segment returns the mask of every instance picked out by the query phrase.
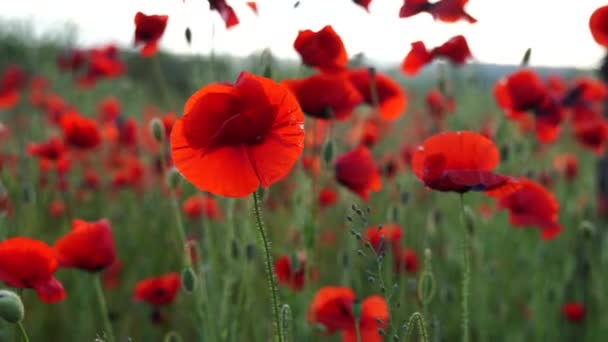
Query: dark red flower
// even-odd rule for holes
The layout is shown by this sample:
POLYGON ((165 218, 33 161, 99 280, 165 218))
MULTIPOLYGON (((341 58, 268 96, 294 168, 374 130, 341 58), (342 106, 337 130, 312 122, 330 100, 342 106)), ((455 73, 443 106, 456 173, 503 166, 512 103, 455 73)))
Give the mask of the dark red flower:
POLYGON ((319 193, 318 199, 318 203, 321 208, 325 208, 331 206, 336 203, 338 199, 338 195, 336 191, 334 189, 330 188, 322 188, 319 193))
POLYGON ((121 75, 125 72, 126 68, 125 64, 120 60, 118 48, 114 45, 107 45, 102 47, 90 49, 88 52, 88 62, 86 71, 76 79, 77 86, 86 87, 90 87, 96 84, 97 81, 104 78, 114 78, 121 75))
POLYGON ((331 74, 318 74, 303 79, 293 80, 284 80, 283 82, 293 93, 296 97, 304 113, 313 117, 321 119, 332 119, 343 120, 349 117, 353 111, 363 100, 362 96, 345 75, 331 74))
POLYGON ((14 107, 18 103, 20 96, 19 91, 25 84, 25 74, 21 68, 16 65, 9 65, 4 70, 0 79, 0 109, 8 110, 14 107))
POLYGON ((52 137, 45 142, 37 143, 29 143, 27 146, 27 153, 31 155, 50 160, 51 161, 57 161, 66 157, 67 149, 63 142, 60 138, 56 137, 52 137))
POLYGON ((294 49, 300 54, 303 64, 312 67, 317 68, 323 71, 335 71, 345 69, 348 60, 347 53, 343 43, 339 35, 333 30, 332 26, 328 25, 316 32, 310 30, 300 31, 294 43, 294 49))
POLYGON ((567 320, 577 323, 583 321, 585 314, 585 307, 583 303, 577 302, 570 302, 562 305, 562 313, 567 320))
POLYGON ((577 141, 580 145, 589 149, 600 156, 604 150, 605 144, 608 139, 608 123, 599 112, 588 106, 582 105, 578 105, 573 110, 572 124, 575 137, 577 141))
POLYGON ((61 200, 56 199, 50 202, 48 212, 49 210, 49 215, 56 218, 64 215, 66 211, 66 207, 65 203, 61 200))
POLYGON ((375 145, 378 141, 380 137, 381 133, 380 120, 376 117, 371 116, 365 119, 362 124, 361 128, 361 132, 360 143, 361 144, 369 148, 375 145))
POLYGON ((447 114, 452 113, 455 108, 455 104, 454 100, 450 97, 445 96, 437 89, 431 89, 427 94, 425 100, 427 107, 429 113, 433 119, 439 122, 443 121, 447 114))
POLYGON ((416 150, 413 156, 412 165, 415 174, 425 185, 434 190, 443 191, 450 191, 462 193, 469 191, 484 191, 488 193, 504 193, 513 191, 517 186, 517 181, 513 178, 493 173, 492 171, 499 163, 499 150, 492 141, 478 133, 466 131, 458 132, 443 132, 430 137, 416 150))
POLYGON ((362 7, 368 12, 369 12, 369 5, 371 4, 372 0, 353 0, 354 3, 362 7))
POLYGON ((589 26, 593 39, 599 44, 603 46, 608 48, 608 6, 602 6, 594 11, 591 16, 589 20, 589 26))
POLYGON ((182 206, 183 211, 189 218, 194 219, 199 218, 204 215, 207 218, 211 220, 219 220, 223 218, 223 214, 220 207, 212 196, 198 194, 192 196, 185 200, 182 206))
POLYGON ((103 284, 106 289, 113 289, 119 286, 121 272, 122 274, 123 264, 117 259, 115 259, 114 263, 107 268, 103 270, 102 275, 102 280, 103 284))
MULTIPOLYGON (((274 270, 279 284, 289 287, 292 291, 299 291, 303 289, 305 284, 305 273, 307 269, 306 258, 303 253, 297 253, 297 265, 292 265, 292 256, 283 256, 276 260, 274 264, 274 270)), ((309 275, 312 280, 318 277, 318 272, 309 269, 309 275)))
POLYGON ((349 72, 350 79, 353 84, 361 94, 365 102, 372 106, 378 105, 381 118, 388 121, 396 120, 401 114, 405 112, 407 105, 407 97, 398 83, 388 76, 369 69, 356 69, 349 72))
POLYGON ((116 258, 116 254, 114 241, 110 223, 107 219, 92 222, 76 219, 72 221, 72 230, 64 236, 54 243, 54 247, 61 267, 76 268, 91 272, 98 272, 112 265, 116 258))
POLYGON ((119 100, 112 96, 111 97, 107 97, 100 101, 97 107, 98 107, 99 119, 103 122, 112 122, 118 118, 121 112, 121 106, 119 100))
POLYGON ((0 242, 0 280, 12 287, 21 288, 30 288, 35 290, 39 298, 43 301, 49 303, 57 302, 63 300, 66 296, 63 285, 53 276, 58 267, 58 263, 55 257, 53 250, 44 242, 28 238, 20 237, 15 237, 0 242))
POLYGON ((87 51, 80 49, 66 49, 59 54, 56 61, 57 67, 62 71, 68 71, 75 72, 81 70, 85 66, 88 61, 87 51))
POLYGON ((134 18, 135 28, 135 32, 134 45, 136 46, 142 44, 144 45, 140 52, 142 56, 148 57, 154 55, 158 49, 158 42, 162 36, 167 25, 168 19, 168 15, 147 15, 141 12, 137 12, 134 18))
POLYGON ((408 273, 416 273, 419 267, 419 263, 415 251, 407 248, 400 250, 396 250, 394 254, 394 265, 396 272, 402 272, 404 271, 408 273))
POLYGON ((135 287, 134 300, 145 302, 151 305, 158 306, 167 304, 173 301, 179 291, 181 284, 181 280, 179 274, 175 272, 169 273, 162 276, 143 279, 138 282, 135 287))
POLYGON ((225 27, 228 29, 239 24, 239 20, 235 12, 231 6, 227 4, 226 0, 208 0, 210 5, 210 9, 218 12, 225 23, 225 27))
POLYGON ((335 176, 337 181, 358 195, 364 200, 368 200, 370 191, 379 191, 381 188, 381 179, 379 171, 372 158, 370 151, 365 146, 359 146, 354 150, 337 157, 335 164, 335 176))
POLYGON ((212 84, 199 89, 186 103, 183 117, 176 121, 173 127, 171 137, 171 151, 174 164, 183 176, 201 190, 228 197, 243 197, 255 191, 259 185, 267 187, 285 177, 300 156, 304 145, 303 115, 296 99, 286 87, 269 79, 243 72, 234 85, 212 84))
POLYGON ((98 146, 101 141, 101 137, 96 122, 93 120, 82 116, 75 112, 68 112, 63 115, 60 122, 60 125, 63 132, 65 142, 69 145, 81 149, 92 149, 98 146))
POLYGON ((403 61, 401 67, 403 72, 407 75, 415 75, 426 65, 437 59, 445 59, 456 65, 464 65, 472 56, 466 40, 461 34, 452 38, 443 44, 430 50, 427 50, 423 42, 419 41, 412 43, 412 47, 410 51, 403 61))
POLYGON ((468 3, 468 0, 442 0, 432 3, 427 0, 404 0, 404 3, 400 10, 399 17, 404 18, 410 17, 418 14, 422 12, 426 12, 432 15, 435 20, 451 23, 461 20, 465 20, 471 23, 475 23, 478 21, 470 15, 464 10, 464 6, 468 3))
POLYGON ((558 222, 558 218, 559 204, 553 194, 537 183, 527 179, 521 179, 519 188, 515 191, 509 194, 502 196, 494 196, 497 200, 497 209, 507 209, 509 212, 509 220, 512 225, 516 227, 536 226, 541 230, 541 239, 546 240, 554 239, 560 233, 562 229, 558 222))
POLYGON ((363 238, 365 242, 369 242, 378 254, 383 253, 387 249, 387 245, 391 247, 392 251, 398 251, 400 248, 402 237, 402 229, 398 224, 394 223, 391 223, 384 225, 380 228, 376 226, 370 227, 366 230, 363 238))
MULTIPOLYGON (((332 334, 337 331, 342 331, 343 335, 342 342, 357 342, 355 324, 355 317, 353 313, 353 304, 355 300, 355 294, 350 288, 342 287, 331 287, 327 286, 320 289, 315 295, 309 309, 308 316, 309 322, 323 325, 327 334, 332 334)), ((359 320, 359 325, 362 338, 361 341, 370 342, 379 342, 383 341, 383 337, 378 333, 378 329, 386 327, 388 322, 388 308, 386 303, 382 297, 378 296, 369 296, 361 302, 361 312, 359 320)))

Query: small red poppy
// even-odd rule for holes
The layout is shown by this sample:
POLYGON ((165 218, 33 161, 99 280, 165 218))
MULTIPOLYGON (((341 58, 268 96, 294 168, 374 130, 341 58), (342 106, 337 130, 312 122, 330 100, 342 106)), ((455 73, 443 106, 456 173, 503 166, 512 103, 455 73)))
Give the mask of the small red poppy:
POLYGON ((448 114, 453 112, 455 109, 455 103, 453 99, 449 96, 445 96, 437 89, 431 89, 427 94, 425 98, 427 109, 430 115, 434 120, 438 122, 442 122, 448 114))
POLYGON ((267 187, 285 177, 300 156, 304 146, 303 114, 296 99, 287 88, 269 79, 243 72, 234 85, 212 84, 199 89, 186 103, 183 117, 177 120, 173 127, 171 137, 171 152, 174 164, 184 177, 200 189, 215 194, 230 197, 242 197, 252 193, 260 186, 267 187))
POLYGON ((416 176, 429 188, 440 191, 449 191, 463 193, 469 191, 484 191, 488 193, 505 193, 513 191, 517 186, 517 181, 510 177, 493 173, 492 171, 499 163, 499 150, 492 141, 478 133, 466 131, 459 132, 443 132, 430 137, 414 152, 412 163, 412 167, 416 176))
POLYGON ((63 115, 60 123, 66 144, 79 149, 92 149, 98 146, 101 141, 101 137, 96 122, 91 119, 82 116, 75 112, 68 112, 63 115))
POLYGON ((570 153, 566 153, 555 156, 553 160, 553 165, 556 171, 560 173, 565 176, 568 181, 571 181, 575 179, 578 173, 578 162, 577 158, 574 154, 570 153))
POLYGON ((338 195, 336 191, 334 189, 325 187, 321 189, 319 193, 318 200, 319 205, 321 208, 325 208, 331 206, 336 203, 338 199, 338 195))
POLYGON ((0 80, 0 109, 4 109, 7 110, 13 108, 18 103, 20 96, 19 91, 25 84, 25 74, 21 68, 15 65, 9 65, 4 70, 0 80))
POLYGON ((333 30, 332 26, 328 25, 317 32, 310 30, 300 31, 294 43, 294 49, 300 54, 303 64, 324 71, 334 71, 341 70, 345 68, 348 60, 347 53, 343 43, 339 35, 333 30))
POLYGON ((228 29, 239 24, 239 20, 235 12, 231 6, 227 4, 226 0, 209 0, 210 9, 218 12, 225 23, 225 27, 228 29))
MULTIPOLYGON (((298 265, 292 265, 292 256, 283 256, 276 260, 274 264, 274 268, 278 283, 288 287, 294 291, 299 291, 303 289, 305 284, 305 273, 307 269, 306 256, 302 253, 297 253, 298 265)), ((309 269, 309 275, 312 280, 318 277, 318 272, 309 269)))
POLYGON ((154 55, 158 49, 158 42, 162 36, 167 25, 168 19, 168 15, 147 15, 141 12, 137 12, 134 18, 135 26, 135 32, 134 45, 144 44, 140 52, 142 56, 148 57, 154 55))
POLYGON ((582 146, 589 149, 598 155, 604 154, 603 153, 605 145, 608 140, 608 123, 600 113, 590 106, 582 105, 576 105, 573 110, 573 115, 572 122, 574 134, 577 142, 582 146))
POLYGON ((387 75, 368 69, 354 69, 349 72, 350 79, 353 84, 361 94, 365 103, 372 106, 378 105, 381 118, 387 121, 393 121, 397 119, 406 111, 407 105, 407 98, 400 85, 394 80, 387 75))
POLYGON ((562 305, 562 313, 566 319, 572 322, 578 323, 584 320, 585 314, 585 307, 583 303, 577 302, 570 302, 562 305))
POLYGON ((57 137, 52 137, 45 142, 37 143, 29 143, 27 146, 27 153, 31 155, 46 159, 52 161, 57 161, 62 159, 66 157, 67 150, 61 139, 57 137))
POLYGON ((336 158, 335 165, 335 176, 338 182, 357 194, 364 200, 368 200, 370 191, 379 191, 381 188, 381 180, 380 173, 372 158, 370 151, 365 146, 359 146, 354 150, 346 153, 336 158))
POLYGON ((415 251, 407 248, 400 250, 396 250, 394 254, 394 265, 396 272, 402 272, 404 271, 408 273, 415 273, 418 271, 419 265, 418 259, 415 251))
POLYGON ((134 300, 145 302, 154 306, 158 306, 167 304, 173 301, 179 291, 181 284, 181 280, 179 274, 175 272, 156 277, 153 277, 140 280, 135 287, 134 300))
POLYGON ((404 3, 400 10, 399 17, 404 18, 410 17, 418 14, 424 12, 431 14, 434 19, 445 22, 450 23, 456 22, 460 20, 464 20, 470 23, 475 23, 478 21, 470 15, 464 10, 464 6, 468 3, 468 0, 442 0, 432 3, 427 0, 404 0, 404 3))
POLYGON ((443 44, 430 50, 427 50, 423 42, 419 41, 412 43, 412 47, 410 51, 403 61, 401 67, 403 72, 407 75, 415 75, 426 65, 439 58, 445 59, 456 65, 462 65, 466 63, 466 61, 472 57, 467 41, 461 34, 452 38, 443 44))
POLYGON ((183 211, 189 218, 194 219, 199 218, 204 215, 207 218, 211 220, 220 220, 224 217, 220 207, 214 198, 206 195, 199 195, 194 195, 185 200, 182 206, 183 211))
POLYGON ((66 210, 66 206, 64 202, 60 200, 57 199, 50 202, 49 205, 48 211, 50 216, 57 218, 62 216, 65 214, 66 210))
POLYGON ((381 253, 387 249, 387 246, 391 246, 392 251, 396 251, 400 248, 402 237, 402 228, 398 224, 394 223, 390 223, 384 225, 380 228, 376 226, 370 227, 365 231, 364 241, 369 242, 377 253, 381 253))
POLYGON ((54 251, 44 242, 28 238, 20 237, 15 237, 0 242, 0 279, 8 285, 12 287, 21 288, 30 288, 35 290, 39 298, 43 301, 49 303, 57 302, 63 300, 66 296, 63 286, 53 275, 58 267, 58 263, 55 257, 54 251))
POLYGON ((593 39, 599 44, 605 47, 608 47, 608 6, 602 6, 594 11, 591 16, 589 20, 589 26, 593 39))
POLYGON ((72 230, 54 243, 54 247, 61 267, 69 267, 78 268, 90 272, 98 272, 112 265, 116 258, 115 246, 110 223, 107 219, 92 222, 76 219, 72 221, 72 230))
POLYGON ((121 107, 120 103, 118 99, 114 97, 108 97, 100 101, 97 107, 98 109, 98 117, 101 122, 113 122, 117 118, 118 118, 121 112, 121 107))

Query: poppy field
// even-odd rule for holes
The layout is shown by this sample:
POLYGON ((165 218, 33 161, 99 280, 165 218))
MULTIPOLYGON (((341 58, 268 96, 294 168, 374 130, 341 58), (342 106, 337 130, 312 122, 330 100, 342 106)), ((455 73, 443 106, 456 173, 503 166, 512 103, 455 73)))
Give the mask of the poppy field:
MULTIPOLYGON (((608 154, 608 56, 585 70, 533 68, 534 48, 523 51, 513 66, 490 72, 476 63, 466 36, 458 34, 438 45, 415 41, 397 68, 382 68, 352 54, 333 25, 299 31, 292 39, 298 62, 283 62, 267 50, 246 59, 217 55, 175 56, 160 49, 167 26, 180 24, 164 13, 133 12, 131 48, 108 44, 82 48, 62 39, 34 39, 27 33, 0 25, 0 341, 279 341, 333 341, 356 342, 405 341, 603 341, 608 332, 608 271, 608 154)), ((396 17, 431 16, 436 25, 475 24, 485 19, 467 11, 468 0, 405 0, 396 17)), ((237 11, 228 0, 204 0, 226 30, 239 26, 240 9, 263 14, 261 3, 249 2, 237 11)), ((589 13, 586 32, 598 45, 608 48, 608 5, 589 13)), ((373 16, 372 0, 344 1, 373 16)), ((185 25, 183 38, 189 45, 197 33, 185 25)))

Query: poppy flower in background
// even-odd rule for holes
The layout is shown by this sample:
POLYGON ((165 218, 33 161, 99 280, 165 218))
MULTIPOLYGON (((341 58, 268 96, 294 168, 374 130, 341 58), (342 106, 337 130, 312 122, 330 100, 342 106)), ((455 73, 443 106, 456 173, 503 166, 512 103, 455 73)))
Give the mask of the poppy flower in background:
POLYGON ((309 30, 299 31, 298 35, 294 42, 294 48, 301 57, 303 64, 327 72, 337 71, 345 69, 348 61, 347 53, 343 43, 339 35, 333 30, 332 26, 328 25, 316 32, 309 30))
POLYGON ((60 266, 68 268, 76 268, 90 272, 98 272, 112 265, 116 258, 116 254, 114 241, 110 223, 107 219, 91 222, 78 219, 72 220, 72 230, 61 238, 55 242, 54 246, 60 266))
POLYGON ((384 120, 389 121, 393 121, 399 118, 401 114, 405 112, 407 105, 407 98, 400 85, 394 80, 387 75, 379 73, 372 69, 363 68, 351 70, 349 73, 350 80, 363 97, 364 102, 371 106, 376 106, 376 100, 379 107, 380 117, 384 120), (376 93, 372 92, 373 87, 376 93))
POLYGON ((575 179, 578 173, 578 159, 574 154, 570 153, 566 153, 555 156, 553 160, 553 165, 556 171, 565 176, 568 181, 571 181, 575 179))
POLYGON ((133 299, 137 301, 142 301, 154 306, 158 306, 168 304, 174 300, 181 286, 181 280, 179 274, 175 272, 156 277, 152 277, 143 279, 136 284, 133 299))
POLYGON ((143 44, 140 54, 145 57, 153 56, 158 50, 158 42, 162 36, 166 28, 168 20, 168 15, 147 15, 141 12, 137 12, 134 18, 135 30, 134 45, 137 46, 143 44))
POLYGON ((360 139, 360 144, 370 148, 375 145, 378 141, 380 137, 381 133, 380 120, 376 117, 371 116, 362 121, 360 139))
POLYGON ((377 226, 370 227, 366 229, 363 240, 364 239, 365 242, 369 242, 377 253, 380 254, 384 252, 389 245, 393 251, 399 250, 403 234, 402 229, 398 224, 394 223, 384 224, 381 228, 377 226))
POLYGON ((562 305, 562 313, 566 319, 572 322, 578 323, 584 320, 585 314, 585 307, 583 303, 577 302, 570 302, 562 305))
POLYGON ((259 15, 257 4, 256 2, 246 2, 246 5, 253 11, 255 15, 259 15))
POLYGON ((110 96, 101 100, 98 104, 97 108, 99 120, 102 122, 112 122, 118 118, 121 112, 121 106, 119 101, 115 96, 110 96))
POLYGON ((285 80, 281 82, 288 87, 296 97, 304 113, 310 116, 320 119, 329 120, 333 119, 340 120, 344 120, 350 116, 355 108, 363 101, 362 96, 345 75, 333 74, 318 74, 306 78, 293 80, 285 80))
POLYGON ((88 60, 88 54, 86 50, 78 49, 66 49, 60 53, 57 57, 56 62, 58 69, 65 72, 66 71, 75 72, 84 68, 88 60))
POLYGON ((66 206, 64 202, 60 200, 57 199, 50 202, 49 205, 48 211, 50 216, 57 218, 62 216, 65 214, 66 210, 66 206))
POLYGON ((413 156, 412 167, 416 176, 429 188, 440 191, 449 191, 461 193, 472 191, 483 191, 487 193, 496 193, 500 194, 511 192, 516 189, 518 183, 514 178, 493 173, 499 162, 499 151, 495 144, 489 139, 475 132, 461 131, 459 132, 445 132, 434 135, 428 138, 418 147, 413 156))
POLYGON ((608 6, 602 6, 594 11, 591 16, 589 20, 589 27, 593 38, 598 44, 608 48, 608 6))
POLYGON ((316 155, 304 155, 301 160, 302 166, 305 172, 306 172, 311 176, 315 177, 319 175, 321 170, 321 159, 319 155, 315 154, 316 155))
POLYGON ((4 70, 0 79, 0 109, 8 110, 13 108, 18 103, 20 96, 19 91, 25 84, 25 74, 19 66, 15 65, 8 65, 4 70))
POLYGON ((365 146, 360 146, 355 149, 342 155, 337 157, 334 165, 336 181, 355 193, 364 200, 369 200, 369 191, 379 191, 381 188, 381 180, 380 173, 372 158, 370 151, 365 146))
POLYGON ((101 142, 101 137, 96 123, 94 120, 82 116, 76 112, 68 112, 63 115, 60 121, 60 125, 63 132, 65 142, 70 146, 80 149, 92 149, 98 146, 101 142))
POLYGON ((120 60, 119 51, 115 45, 110 44, 102 47, 89 49, 88 52, 88 61, 85 73, 76 79, 76 84, 81 87, 87 88, 95 85, 100 80, 106 78, 114 78, 123 74, 126 70, 126 66, 123 61, 120 60))
POLYGON ((117 259, 115 259, 114 263, 107 268, 103 270, 101 275, 103 284, 106 289, 113 289, 119 286, 120 277, 123 269, 123 264, 117 259))
POLYGON ((52 161, 58 161, 66 157, 67 149, 63 142, 61 138, 57 137, 50 137, 47 141, 39 143, 28 143, 26 150, 29 155, 35 156, 46 159, 52 161))
POLYGON ((260 186, 267 187, 285 177, 300 156, 304 146, 304 117, 296 99, 286 87, 266 78, 242 72, 234 85, 220 84, 210 84, 197 91, 186 103, 183 116, 174 123, 171 136, 171 154, 175 166, 184 177, 199 189, 218 195, 230 197, 242 197, 252 193, 260 186))
POLYGON ((417 272, 419 268, 419 264, 417 256, 415 251, 411 249, 406 248, 404 249, 395 250, 394 255, 394 267, 396 272, 405 272, 413 274, 417 272))
POLYGON ((425 98, 427 109, 430 115, 434 120, 438 122, 442 122, 448 114, 453 112, 455 109, 455 102, 452 98, 448 96, 444 96, 438 89, 431 89, 427 94, 425 98))
POLYGON ((604 150, 605 144, 608 139, 608 123, 598 111, 588 106, 582 105, 577 105, 573 110, 572 125, 576 141, 583 147, 589 149, 597 155, 601 155, 604 150))
MULTIPOLYGON (((307 318, 310 323, 315 323, 323 325, 327 334, 332 334, 338 331, 342 331, 342 342, 357 342, 355 324, 355 317, 353 313, 353 304, 355 300, 355 295, 352 289, 344 287, 335 287, 327 286, 320 289, 315 295, 309 309, 307 318)), ((386 327, 388 319, 388 308, 386 303, 382 297, 378 296, 369 296, 361 302, 361 313, 359 319, 359 324, 361 335, 361 341, 372 342, 379 342, 383 341, 383 337, 378 333, 378 329, 386 327)))
POLYGON ((426 65, 439 58, 449 60, 453 65, 464 65, 468 59, 473 58, 467 42, 464 36, 459 35, 452 38, 443 44, 430 50, 427 49, 422 41, 419 41, 412 43, 412 48, 403 61, 401 67, 403 72, 407 75, 415 75, 426 65))
POLYGON ((372 1, 373 0, 353 0, 354 3, 360 6, 366 10, 368 13, 369 11, 369 7, 372 1))
POLYGON ((195 219, 199 218, 204 215, 207 218, 211 220, 220 220, 224 217, 220 207, 212 196, 197 194, 192 196, 185 200, 182 206, 182 210, 190 219, 195 219))
POLYGON ((338 194, 334 189, 325 187, 320 190, 318 197, 318 203, 321 208, 325 208, 333 205, 337 202, 338 198, 338 194))
POLYGON ((561 232, 562 228, 558 222, 558 218, 559 204, 554 195, 539 184, 527 179, 521 179, 519 188, 511 193, 503 196, 493 196, 497 202, 497 209, 507 209, 509 212, 509 221, 515 227, 520 227, 535 226, 539 228, 541 233, 541 239, 548 240, 555 238, 561 232))
MULTIPOLYGON (((288 287, 294 291, 299 291, 303 289, 305 284, 305 273, 307 268, 306 263, 306 256, 302 253, 297 253, 297 265, 292 265, 292 256, 283 256, 277 259, 274 264, 274 270, 278 283, 288 287)), ((313 270, 309 270, 309 275, 312 280, 316 279, 319 273, 313 270)))
POLYGON ((400 10, 399 17, 404 18, 411 17, 423 12, 426 12, 432 15, 433 19, 449 23, 456 22, 460 20, 464 20, 470 23, 475 23, 478 21, 470 15, 464 10, 464 6, 468 3, 468 0, 442 0, 432 3, 427 0, 405 0, 400 10))
POLYGON ((30 288, 35 290, 39 298, 43 301, 49 303, 57 302, 63 300, 66 296, 63 286, 53 275, 58 267, 58 263, 55 257, 54 251, 44 242, 28 238, 20 237, 15 237, 0 242, 0 280, 12 287, 19 288, 30 288))
POLYGON ((217 11, 220 15, 225 24, 226 29, 228 29, 239 24, 239 20, 235 12, 231 6, 227 4, 226 0, 209 0, 210 10, 217 11))

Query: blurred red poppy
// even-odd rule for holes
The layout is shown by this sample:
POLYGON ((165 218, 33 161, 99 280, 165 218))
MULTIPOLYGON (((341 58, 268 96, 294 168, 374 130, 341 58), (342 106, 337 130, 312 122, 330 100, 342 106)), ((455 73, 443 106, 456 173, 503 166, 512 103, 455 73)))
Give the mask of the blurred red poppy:
POLYGON ((407 98, 400 85, 394 80, 385 74, 379 73, 372 69, 354 69, 349 72, 349 76, 351 81, 363 97, 364 102, 372 106, 379 106, 380 116, 383 120, 392 121, 398 119, 401 114, 405 112, 407 105, 407 98))
POLYGON ((317 32, 310 30, 300 31, 294 43, 294 49, 300 54, 303 64, 312 67, 328 72, 341 70, 345 68, 348 60, 347 53, 343 43, 339 35, 333 30, 332 26, 328 25, 317 32))
POLYGON ((325 187, 320 190, 318 197, 318 203, 321 208, 325 208, 331 206, 337 202, 338 196, 337 192, 334 189, 325 187))
POLYGON ((589 149, 596 154, 599 155, 603 154, 604 149, 606 142, 608 139, 608 123, 601 113, 587 105, 576 105, 573 110, 572 124, 575 137, 577 142, 582 146, 589 149))
POLYGON ((134 18, 135 28, 135 32, 134 45, 137 46, 143 43, 143 46, 140 52, 142 56, 148 57, 154 55, 158 49, 158 42, 162 36, 167 25, 168 19, 168 15, 147 15, 141 12, 137 12, 134 18))
POLYGON ((50 202, 48 211, 50 216, 57 218, 62 216, 64 215, 66 211, 66 207, 65 203, 61 200, 56 199, 50 202))
POLYGON ((478 21, 470 15, 464 10, 464 6, 468 3, 468 0, 442 0, 432 3, 427 0, 404 0, 404 3, 400 10, 399 17, 404 18, 410 17, 418 14, 422 12, 426 12, 432 15, 435 20, 451 23, 461 20, 465 20, 471 23, 475 23, 478 21))
POLYGON ((173 301, 179 291, 181 284, 181 280, 179 274, 175 272, 156 277, 147 278, 141 280, 136 284, 133 299, 139 301, 145 302, 154 306, 158 306, 167 304, 173 301))
POLYGON ((556 171, 565 176, 568 181, 571 181, 575 179, 578 173, 578 162, 577 158, 574 154, 570 153, 565 153, 556 156, 553 160, 553 165, 556 171))
POLYGON ((443 44, 428 51, 424 43, 421 41, 414 42, 410 51, 403 61, 401 67, 402 71, 407 75, 415 75, 426 65, 439 58, 445 59, 456 65, 464 65, 468 59, 472 58, 471 52, 464 36, 459 35, 452 38, 443 44))
POLYGON ((369 242, 377 253, 380 254, 387 250, 388 245, 394 251, 398 251, 400 247, 402 238, 402 228, 396 223, 383 224, 381 228, 377 226, 370 227, 366 230, 363 238, 365 242, 369 242))
POLYGON ((78 268, 90 272, 98 272, 112 265, 116 258, 116 254, 114 241, 110 223, 107 219, 91 222, 78 219, 72 220, 72 230, 54 243, 54 247, 61 267, 72 268, 78 268))
POLYGON ((101 137, 96 122, 91 119, 82 116, 75 112, 68 112, 63 115, 60 123, 66 144, 79 149, 92 149, 98 146, 101 141, 101 137))
POLYGON ((255 191, 260 186, 267 187, 285 177, 301 154, 304 144, 303 114, 295 98, 287 88, 269 79, 243 72, 234 85, 220 84, 212 84, 199 89, 186 103, 183 117, 177 120, 173 127, 171 137, 171 152, 174 164, 183 176, 198 188, 215 194, 230 197, 243 197, 255 191))
POLYGON ((358 195, 365 200, 369 200, 369 191, 379 191, 381 188, 381 179, 379 171, 372 158, 370 151, 365 146, 359 146, 354 150, 337 157, 335 163, 335 176, 337 181, 358 195))
POLYGON ((63 286, 53 275, 58 267, 58 263, 55 257, 54 251, 44 242, 28 238, 20 237, 15 237, 0 242, 0 280, 12 287, 21 288, 30 288, 35 290, 39 298, 43 301, 49 303, 57 302, 63 300, 66 296, 63 286))
POLYGON ((452 98, 448 96, 444 96, 438 89, 431 89, 427 94, 425 98, 427 109, 430 115, 434 120, 438 122, 442 122, 448 114, 452 113, 455 109, 455 102, 452 98))
POLYGON ((417 256, 415 251, 411 249, 406 248, 404 249, 395 250, 394 255, 394 267, 396 272, 403 272, 412 273, 412 274, 417 272, 419 268, 419 264, 417 256))
POLYGON ((102 275, 102 280, 103 284, 106 289, 113 289, 119 286, 120 276, 123 269, 123 264, 117 259, 115 259, 114 263, 107 268, 103 270, 102 275))
POLYGON ((19 91, 25 84, 25 74, 19 65, 8 65, 3 71, 2 75, 0 78, 0 109, 8 110, 13 108, 18 103, 20 96, 19 91))
POLYGON ((591 16, 589 20, 589 26, 593 39, 599 44, 603 46, 608 48, 608 6, 602 6, 594 11, 591 16))
POLYGON ((182 210, 189 218, 194 219, 199 218, 204 215, 207 218, 211 220, 219 220, 223 218, 223 214, 220 207, 214 198, 207 195, 198 194, 191 196, 185 200, 182 206, 182 210))
POLYGON ((103 99, 99 102, 97 107, 98 109, 98 117, 101 122, 111 122, 118 118, 121 112, 121 106, 119 100, 115 97, 111 96, 103 99))
POLYGON ((209 0, 210 9, 218 12, 225 23, 225 27, 228 29, 239 24, 239 20, 235 12, 231 6, 227 4, 226 0, 209 0))
POLYGON ((577 323, 583 321, 585 314, 585 307, 583 303, 577 302, 570 302, 562 305, 562 313, 567 320, 577 323))
MULTIPOLYGON (((305 284, 305 273, 307 269, 306 256, 302 253, 297 253, 296 257, 297 259, 297 264, 292 265, 292 257, 288 255, 278 258, 274 264, 274 268, 278 283, 288 287, 294 291, 299 291, 303 289, 305 284)), ((311 281, 318 277, 318 272, 314 270, 308 270, 311 281)))

